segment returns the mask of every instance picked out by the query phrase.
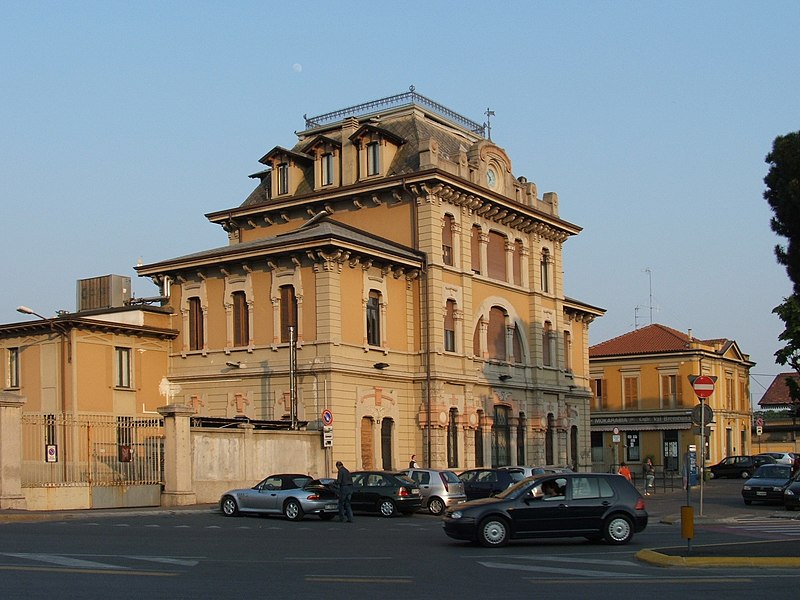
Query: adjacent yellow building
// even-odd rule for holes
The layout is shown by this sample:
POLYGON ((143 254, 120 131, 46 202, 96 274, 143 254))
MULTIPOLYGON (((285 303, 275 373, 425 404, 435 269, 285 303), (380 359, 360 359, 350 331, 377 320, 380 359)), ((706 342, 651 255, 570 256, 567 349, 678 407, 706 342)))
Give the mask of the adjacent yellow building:
POLYGON ((138 273, 158 283, 172 311, 169 326, 179 332, 172 344, 167 371, 171 401, 192 406, 197 420, 246 419, 266 426, 328 430, 329 464, 334 456, 352 468, 400 468, 415 453, 425 465, 460 469, 480 465, 556 463, 590 469, 588 327, 603 310, 564 295, 562 245, 581 228, 560 218, 556 193, 539 194, 535 184, 513 172, 510 156, 486 136, 485 128, 411 90, 406 93, 306 119, 292 147, 275 146, 262 157, 254 191, 241 205, 206 215, 228 233, 229 245, 138 267, 138 273), (333 422, 321 421, 326 409, 333 422))
POLYGON ((659 324, 653 324, 593 346, 589 350, 592 393, 591 417, 592 459, 595 471, 608 471, 624 460, 636 470, 649 456, 660 470, 680 471, 682 458, 690 444, 695 444, 700 458, 701 433, 697 424, 693 423, 692 412, 699 403, 689 376, 705 375, 716 378, 714 392, 706 402, 708 428, 706 432, 706 460, 713 464, 727 456, 751 453, 751 426, 752 414, 749 389, 749 371, 754 365, 733 340, 721 339, 703 340, 659 324))

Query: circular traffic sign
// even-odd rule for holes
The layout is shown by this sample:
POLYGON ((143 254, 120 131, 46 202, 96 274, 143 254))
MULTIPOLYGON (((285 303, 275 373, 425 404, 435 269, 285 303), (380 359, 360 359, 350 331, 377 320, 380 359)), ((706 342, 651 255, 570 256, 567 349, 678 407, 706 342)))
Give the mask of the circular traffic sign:
POLYGON ((707 398, 713 394, 715 385, 713 379, 708 376, 703 375, 696 377, 692 384, 692 386, 698 398, 707 398))
POLYGON ((333 422, 333 415, 331 410, 329 409, 325 409, 322 413, 322 420, 324 425, 331 425, 333 422))

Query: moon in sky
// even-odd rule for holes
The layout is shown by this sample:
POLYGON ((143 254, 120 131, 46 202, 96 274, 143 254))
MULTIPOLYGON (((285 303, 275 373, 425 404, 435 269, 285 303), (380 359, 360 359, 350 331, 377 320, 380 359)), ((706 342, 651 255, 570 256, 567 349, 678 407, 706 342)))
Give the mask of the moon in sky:
POLYGON ((298 73, 302 71, 303 67, 300 63, 295 63, 291 66, 294 71, 298 73))

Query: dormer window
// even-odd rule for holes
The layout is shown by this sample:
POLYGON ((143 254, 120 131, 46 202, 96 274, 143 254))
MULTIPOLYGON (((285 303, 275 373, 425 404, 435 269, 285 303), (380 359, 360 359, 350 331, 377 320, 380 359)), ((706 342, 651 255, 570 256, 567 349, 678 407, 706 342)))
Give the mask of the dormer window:
POLYGON ((277 168, 278 186, 278 195, 288 194, 289 190, 289 164, 284 162, 279 164, 277 168))
POLYGON ((321 156, 321 182, 323 186, 332 185, 334 182, 334 158, 332 153, 326 153, 321 156))
POLYGON ((367 176, 380 175, 380 146, 378 142, 372 142, 367 144, 366 148, 367 154, 367 176))

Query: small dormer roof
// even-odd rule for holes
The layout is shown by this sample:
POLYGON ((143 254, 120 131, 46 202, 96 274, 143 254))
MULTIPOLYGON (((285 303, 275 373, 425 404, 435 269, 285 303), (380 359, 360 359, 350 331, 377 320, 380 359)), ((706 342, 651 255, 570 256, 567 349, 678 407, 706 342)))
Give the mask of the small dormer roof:
POLYGON ((313 162, 314 158, 307 154, 293 150, 287 149, 280 146, 276 146, 261 158, 259 162, 263 164, 268 165, 272 159, 278 156, 288 156, 293 158, 299 162, 313 162))
POLYGON ((307 153, 319 145, 323 145, 327 144, 336 146, 341 148, 341 142, 328 136, 324 135, 316 135, 304 145, 300 147, 301 153, 307 153))
POLYGON ((358 128, 349 138, 352 141, 360 138, 370 133, 375 133, 399 146, 403 145, 406 141, 406 140, 386 129, 370 123, 365 123, 358 128))

